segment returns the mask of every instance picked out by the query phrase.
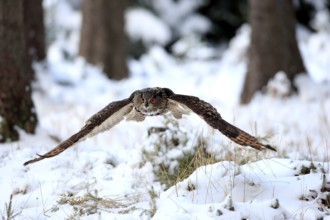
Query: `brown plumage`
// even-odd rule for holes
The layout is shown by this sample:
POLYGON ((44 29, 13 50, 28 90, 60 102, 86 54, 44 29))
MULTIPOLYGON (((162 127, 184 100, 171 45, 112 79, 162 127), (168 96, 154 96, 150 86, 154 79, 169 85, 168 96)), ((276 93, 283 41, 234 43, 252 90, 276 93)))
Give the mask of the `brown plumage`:
POLYGON ((213 106, 197 97, 192 96, 180 95, 174 95, 169 98, 174 100, 186 106, 201 117, 213 128, 218 130, 233 141, 238 144, 245 146, 249 146, 259 150, 266 148, 275 151, 277 150, 269 145, 261 144, 255 137, 247 133, 222 119, 221 115, 217 111, 213 106))
POLYGON ((68 148, 81 141, 109 129, 124 119, 136 121, 143 121, 146 116, 151 116, 162 115, 169 112, 177 119, 181 118, 183 114, 188 114, 191 110, 207 122, 212 127, 218 130, 237 144, 244 146, 249 146, 258 150, 261 150, 265 148, 275 151, 277 150, 269 145, 261 144, 256 138, 225 121, 212 105, 198 98, 198 97, 176 94, 171 90, 167 88, 163 88, 156 87, 134 91, 129 98, 111 103, 90 118, 82 129, 76 133, 47 153, 24 163, 26 165, 48 158, 56 156, 68 148))

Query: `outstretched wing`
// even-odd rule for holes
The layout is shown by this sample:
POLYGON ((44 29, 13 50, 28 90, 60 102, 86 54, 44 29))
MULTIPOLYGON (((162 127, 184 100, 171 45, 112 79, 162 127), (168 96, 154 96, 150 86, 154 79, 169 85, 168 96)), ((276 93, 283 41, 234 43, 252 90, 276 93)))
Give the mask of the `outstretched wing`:
POLYGON ((175 94, 173 94, 168 97, 169 99, 184 105, 190 109, 204 119, 209 125, 215 129, 217 129, 226 136, 236 143, 245 146, 250 146, 256 149, 260 150, 266 148, 275 151, 277 150, 269 145, 261 144, 255 137, 247 133, 224 120, 223 120, 221 116, 214 107, 210 104, 204 101, 199 99, 198 97, 175 94))
POLYGON ((39 157, 28 161, 24 163, 24 166, 47 158, 53 157, 59 154, 68 148, 81 141, 87 138, 87 137, 91 137, 99 133, 109 129, 123 120, 125 116, 129 114, 133 109, 133 104, 131 100, 132 95, 130 98, 119 101, 113 102, 109 104, 104 108, 94 115, 89 119, 87 121, 84 127, 80 131, 73 135, 45 154, 43 155, 38 155, 39 157))

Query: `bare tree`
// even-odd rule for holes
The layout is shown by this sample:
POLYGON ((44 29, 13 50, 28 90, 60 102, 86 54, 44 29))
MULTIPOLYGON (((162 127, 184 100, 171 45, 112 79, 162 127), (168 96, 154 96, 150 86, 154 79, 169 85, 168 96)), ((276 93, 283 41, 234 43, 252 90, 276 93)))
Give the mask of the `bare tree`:
POLYGON ((274 75, 279 71, 284 71, 291 82, 292 88, 294 90, 293 80, 295 75, 306 71, 300 54, 295 36, 295 20, 292 0, 250 0, 250 23, 252 28, 252 32, 250 49, 248 70, 243 90, 241 96, 241 103, 248 103, 256 91, 261 90, 274 75))
POLYGON ((84 0, 82 9, 83 13, 83 18, 81 32, 80 49, 79 53, 90 63, 95 65, 99 65, 103 67, 103 71, 107 74, 109 78, 118 80, 127 77, 128 73, 126 61, 127 51, 127 42, 124 27, 124 12, 128 2, 127 0, 114 1, 112 0, 84 0))
MULTIPOLYGON (((38 10, 42 10, 40 0, 33 0, 29 3, 23 0, 1 0, 0 3, 0 87, 0 142, 11 141, 17 140, 19 136, 16 128, 19 127, 29 133, 33 133, 37 123, 37 118, 33 102, 31 98, 31 81, 33 77, 33 71, 31 67, 31 63, 32 59, 29 54, 29 49, 34 48, 38 44, 32 43, 28 43, 27 38, 32 39, 31 35, 35 36, 42 33, 37 30, 31 34, 29 27, 33 26, 31 14, 38 10), (31 6, 32 2, 39 5, 31 6), (29 7, 24 7, 29 5, 29 7)), ((41 60, 44 56, 44 50, 40 55, 36 55, 41 60)), ((38 22, 43 19, 39 17, 38 22)))

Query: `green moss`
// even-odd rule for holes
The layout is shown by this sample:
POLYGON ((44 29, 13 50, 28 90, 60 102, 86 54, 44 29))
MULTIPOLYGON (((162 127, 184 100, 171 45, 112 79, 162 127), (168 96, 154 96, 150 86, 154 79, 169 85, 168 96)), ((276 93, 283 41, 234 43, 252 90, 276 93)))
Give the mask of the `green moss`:
POLYGON ((19 135, 17 131, 15 130, 13 125, 9 125, 9 124, 6 120, 2 120, 0 123, 0 142, 4 143, 5 142, 17 141, 19 139, 19 135))

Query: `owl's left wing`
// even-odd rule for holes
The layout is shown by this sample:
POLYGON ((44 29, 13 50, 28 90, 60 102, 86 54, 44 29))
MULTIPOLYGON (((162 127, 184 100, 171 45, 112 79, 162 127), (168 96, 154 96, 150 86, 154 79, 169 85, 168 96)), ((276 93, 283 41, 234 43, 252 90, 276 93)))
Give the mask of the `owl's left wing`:
POLYGON ((75 144, 87 138, 87 137, 91 137, 99 133, 109 129, 121 121, 133 110, 132 95, 131 97, 120 101, 116 101, 109 104, 104 108, 94 115, 89 119, 87 121, 83 128, 78 132, 73 135, 45 154, 41 155, 37 155, 40 156, 24 163, 24 166, 47 158, 53 157, 59 154, 75 144))
POLYGON ((178 104, 186 106, 206 121, 213 128, 218 130, 233 141, 243 146, 250 146, 256 149, 260 150, 266 148, 275 151, 277 150, 269 145, 261 144, 255 137, 247 133, 224 120, 214 107, 210 104, 202 100, 197 97, 184 95, 175 94, 173 93, 168 96, 169 99, 178 103, 178 104))

